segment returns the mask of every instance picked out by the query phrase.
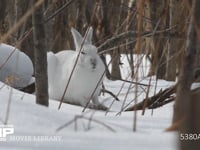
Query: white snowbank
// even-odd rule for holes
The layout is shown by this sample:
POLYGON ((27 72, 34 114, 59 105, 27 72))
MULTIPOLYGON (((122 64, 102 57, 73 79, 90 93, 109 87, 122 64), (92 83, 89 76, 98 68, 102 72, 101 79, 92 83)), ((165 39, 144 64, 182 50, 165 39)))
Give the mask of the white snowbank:
POLYGON ((0 81, 1 81, 10 85, 13 87, 18 88, 22 88, 28 85, 30 81, 33 74, 33 65, 30 59, 27 55, 16 48, 12 46, 5 44, 1 43, 0 46, 0 81))
MULTIPOLYGON (((59 101, 50 100, 50 106, 48 108, 35 104, 35 96, 18 91, 0 82, 0 124, 5 123, 9 100, 11 100, 10 110, 8 122, 9 125, 13 125, 15 130, 14 134, 8 136, 6 142, 0 141, 0 149, 5 150, 36 150, 34 149, 43 150, 67 149, 72 150, 124 150, 128 149, 143 150, 176 150, 177 146, 178 136, 176 132, 165 132, 164 130, 171 125, 173 110, 173 105, 172 103, 155 110, 146 110, 144 116, 141 115, 141 111, 137 111, 137 131, 133 133, 133 112, 123 112, 119 114, 120 110, 130 103, 134 104, 135 92, 135 84, 125 83, 121 81, 111 81, 105 78, 104 83, 105 87, 116 95, 120 92, 119 96, 120 102, 113 101, 113 97, 107 94, 100 96, 100 100, 103 101, 106 106, 111 106, 111 112, 97 111, 87 109, 86 112, 82 113, 83 108, 82 107, 66 104, 62 104, 61 109, 58 111, 59 101), (60 131, 56 132, 60 127, 64 127, 60 131), (50 140, 55 137, 57 139, 50 140)), ((150 92, 150 96, 162 88, 168 87, 174 83, 161 80, 156 81, 155 77, 152 77, 150 92)), ((147 87, 143 86, 138 86, 138 100, 143 100, 146 95, 147 87)), ((130 73, 128 72, 127 61, 123 60, 124 64, 121 68, 123 77, 129 80, 130 73)), ((140 73, 140 81, 145 84, 149 84, 149 78, 144 77, 148 68, 144 66, 145 73, 140 73)))
MULTIPOLYGON (((146 110, 145 116, 142 116, 140 111, 138 111, 137 124, 137 132, 132 132, 133 120, 133 112, 124 112, 120 115, 116 116, 116 115, 120 109, 117 106, 121 104, 122 106, 122 102, 114 103, 115 111, 109 112, 106 116, 104 111, 100 111, 88 110, 84 113, 82 113, 82 107, 75 106, 67 104, 63 104, 60 111, 58 108, 59 102, 50 100, 50 107, 48 108, 41 106, 35 104, 35 96, 18 91, 7 86, 0 82, 0 121, 0 125, 5 119, 9 99, 11 98, 10 112, 9 115, 8 124, 14 126, 15 131, 13 135, 8 135, 6 142, 0 141, 0 149, 30 150, 37 149, 45 150, 46 149, 51 150, 57 149, 84 150, 100 150, 104 149, 115 150, 131 149, 144 150, 175 150, 177 147, 177 137, 176 133, 168 133, 163 131, 171 124, 172 112, 172 104, 167 105, 153 111, 153 116, 151 110, 146 110), (47 138, 55 137, 58 139, 54 141, 43 141, 41 137, 47 136, 47 138), (93 118, 89 120, 80 117, 76 122, 71 121, 78 116, 83 116, 86 118, 93 118), (58 132, 56 130, 66 123, 70 124, 58 132), (32 140, 24 140, 29 137, 32 140)), ((117 89, 118 84, 114 82, 108 85, 117 89)), ((105 97, 101 95, 101 100, 105 99, 105 97)), ((106 97, 110 97, 107 94, 106 97)))

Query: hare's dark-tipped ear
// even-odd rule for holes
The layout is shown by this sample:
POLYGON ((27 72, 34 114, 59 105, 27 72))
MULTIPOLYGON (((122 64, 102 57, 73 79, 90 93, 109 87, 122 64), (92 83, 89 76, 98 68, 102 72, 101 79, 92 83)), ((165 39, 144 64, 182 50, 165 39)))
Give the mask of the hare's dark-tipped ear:
POLYGON ((86 42, 90 44, 92 44, 92 40, 93 32, 93 28, 91 27, 89 27, 88 32, 86 31, 87 36, 86 37, 86 42))
POLYGON ((83 39, 79 32, 75 29, 73 28, 71 28, 71 30, 73 37, 76 50, 77 49, 79 49, 81 45, 83 39))

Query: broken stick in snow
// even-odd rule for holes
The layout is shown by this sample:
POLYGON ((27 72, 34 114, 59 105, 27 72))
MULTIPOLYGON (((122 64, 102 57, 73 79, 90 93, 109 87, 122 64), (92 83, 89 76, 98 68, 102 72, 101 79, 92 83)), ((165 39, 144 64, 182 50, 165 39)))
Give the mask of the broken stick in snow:
POLYGON ((143 110, 143 106, 146 105, 146 108, 152 109, 155 108, 160 107, 174 100, 176 98, 172 95, 175 94, 176 90, 177 84, 176 84, 172 86, 162 91, 162 90, 158 93, 153 96, 143 100, 143 101, 137 104, 126 109, 125 111, 142 110, 143 110))

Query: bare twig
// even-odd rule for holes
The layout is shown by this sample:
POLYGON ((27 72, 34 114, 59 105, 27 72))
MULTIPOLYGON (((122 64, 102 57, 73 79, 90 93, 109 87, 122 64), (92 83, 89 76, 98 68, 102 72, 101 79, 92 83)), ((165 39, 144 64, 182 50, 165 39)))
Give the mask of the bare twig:
MULTIPOLYGON (((126 108, 129 108, 130 104, 133 103, 135 101, 135 99, 131 100, 129 103, 126 104, 126 106, 124 106, 124 108, 122 109, 123 112, 125 110, 126 111, 126 108)), ((143 93, 146 93, 147 91, 145 91, 145 89, 143 89, 143 91, 142 91, 137 95, 137 98, 142 95, 143 93)), ((117 115, 122 112, 119 112, 117 115)), ((142 89, 142 88, 141 88, 142 89)))
POLYGON ((177 86, 177 84, 176 84, 168 88, 166 88, 166 89, 162 91, 162 90, 158 93, 155 95, 151 97, 147 98, 145 98, 142 102, 138 103, 133 106, 130 107, 125 110, 126 111, 141 110, 143 110, 144 103, 146 103, 146 108, 158 108, 155 106, 161 106, 163 104, 168 103, 163 101, 166 101, 171 102, 173 99, 171 95, 175 93, 177 86))
POLYGON ((23 40, 26 39, 27 36, 31 33, 32 33, 33 29, 32 27, 25 35, 26 36, 21 37, 21 39, 19 39, 19 40, 15 46, 12 51, 4 62, 0 67, 0 72, 1 70, 5 65, 14 53, 17 48, 15 47, 18 47, 23 40))
POLYGON ((110 91, 105 89, 102 89, 101 92, 110 94, 116 101, 120 101, 118 97, 110 91))
POLYGON ((52 19, 56 16, 62 13, 63 10, 65 9, 74 2, 75 2, 75 0, 71 0, 66 3, 53 14, 46 19, 45 22, 46 23, 52 19))
POLYGON ((1 70, 6 64, 14 53, 16 49, 17 48, 13 48, 12 52, 11 52, 3 63, 0 67, 0 72, 1 70))
POLYGON ((17 31, 17 29, 21 27, 27 20, 27 19, 31 17, 34 10, 35 9, 36 9, 41 5, 43 4, 44 0, 39 0, 34 4, 36 5, 32 6, 30 10, 25 13, 15 25, 11 28, 10 29, 7 33, 2 36, 1 41, 2 42, 6 42, 10 36, 12 34, 17 31))
POLYGON ((110 77, 113 79, 114 79, 122 81, 133 84, 144 86, 150 86, 147 84, 141 83, 127 80, 126 79, 118 78, 117 78, 113 76, 110 77))
MULTIPOLYGON (((98 47, 98 50, 101 54, 103 50, 113 46, 117 43, 121 42, 127 39, 128 38, 135 38, 133 39, 137 38, 138 34, 138 31, 128 31, 117 35, 114 35, 112 38, 108 39, 98 47)), ((172 32, 168 32, 173 29, 171 28, 167 29, 158 31, 145 31, 141 33, 141 36, 144 37, 157 36, 161 34, 164 36, 166 36, 180 38, 183 36, 178 34, 180 33, 172 32)))
MULTIPOLYGON (((122 104, 121 109, 119 113, 120 114, 122 112, 125 105, 125 103, 127 99, 128 95, 130 92, 132 84, 129 84, 128 89, 125 96, 122 104)), ((137 85, 136 84, 136 86, 137 86, 137 85)), ((137 95, 137 94, 136 93, 136 95, 137 95)))
POLYGON ((165 105, 169 103, 174 101, 175 100, 175 96, 173 96, 171 97, 166 100, 162 102, 157 103, 153 103, 150 107, 149 105, 149 109, 154 109, 165 105))
MULTIPOLYGON (((147 99, 149 95, 150 89, 150 85, 149 87, 148 85, 147 89, 146 96, 143 107, 142 114, 143 115, 144 115, 146 106, 147 104, 147 99)), ((151 76, 149 81, 149 86, 150 84, 151 84, 152 76, 151 76)))

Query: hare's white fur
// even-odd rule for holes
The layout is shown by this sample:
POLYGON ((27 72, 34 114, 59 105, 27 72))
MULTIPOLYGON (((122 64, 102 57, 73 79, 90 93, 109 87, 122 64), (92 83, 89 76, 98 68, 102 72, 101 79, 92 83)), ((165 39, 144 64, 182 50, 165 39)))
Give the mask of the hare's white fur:
POLYGON ((71 79, 70 82, 69 83, 69 79, 79 52, 81 48, 81 45, 83 41, 83 37, 74 29, 71 30, 73 37, 75 45, 76 51, 66 50, 59 52, 55 54, 51 52, 48 53, 48 72, 49 92, 49 96, 54 99, 61 100, 65 88, 68 82, 69 84, 67 91, 64 97, 64 102, 66 102, 78 105, 85 106, 90 99, 91 96, 97 85, 97 88, 92 98, 93 106, 102 107, 104 106, 99 103, 98 96, 100 91, 100 87, 102 82, 102 76, 105 70, 105 66, 97 53, 97 49, 92 43, 92 39, 93 29, 90 27, 84 43, 76 66, 71 79), (98 85, 99 80, 101 80, 100 84, 98 85))
POLYGON ((18 49, 12 46, 2 43, 0 45, 0 81, 4 82, 15 88, 21 88, 26 87, 29 83, 32 77, 33 73, 33 66, 32 62, 29 57, 18 49))

